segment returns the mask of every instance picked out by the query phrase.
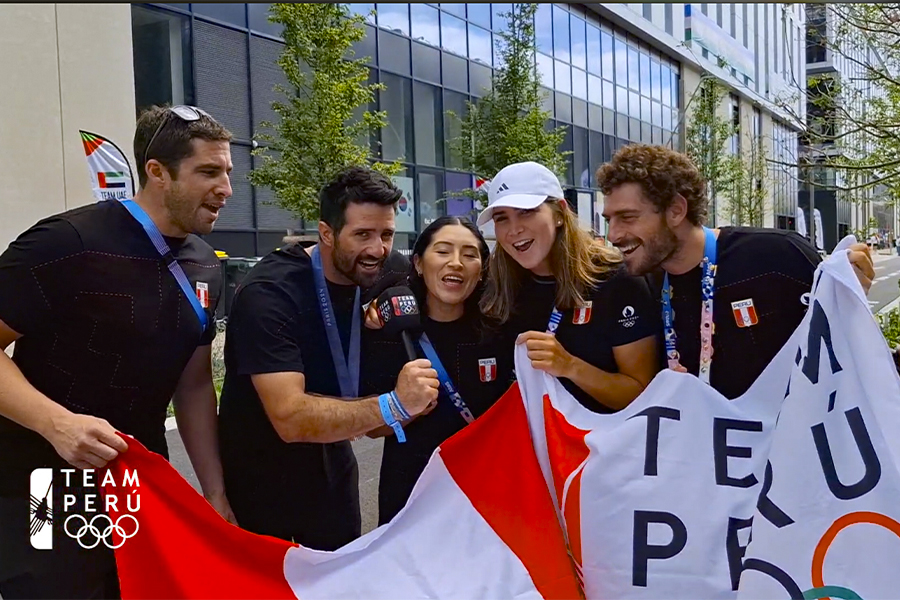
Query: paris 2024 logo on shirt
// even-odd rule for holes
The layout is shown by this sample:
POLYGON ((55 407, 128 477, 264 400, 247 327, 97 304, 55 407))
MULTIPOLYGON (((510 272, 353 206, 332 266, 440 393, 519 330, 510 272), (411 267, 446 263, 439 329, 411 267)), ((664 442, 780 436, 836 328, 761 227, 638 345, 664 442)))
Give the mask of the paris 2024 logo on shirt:
POLYGON ((69 468, 56 470, 49 468, 39 468, 32 471, 30 478, 30 498, 29 525, 30 543, 36 550, 52 550, 54 545, 53 522, 62 523, 61 531, 87 550, 103 545, 110 549, 117 549, 139 532, 138 514, 140 508, 139 478, 136 471, 126 469, 119 482, 110 470, 79 469, 69 468), (118 506, 119 495, 100 495, 100 487, 122 487, 131 490, 125 497, 125 506, 118 506), (62 498, 62 506, 54 506, 54 498, 62 498), (61 485, 60 493, 54 494, 54 483, 61 485))
POLYGON ((626 328, 630 328, 634 326, 639 318, 635 310, 632 306, 629 305, 624 307, 621 314, 622 315, 618 322, 620 325, 626 328))

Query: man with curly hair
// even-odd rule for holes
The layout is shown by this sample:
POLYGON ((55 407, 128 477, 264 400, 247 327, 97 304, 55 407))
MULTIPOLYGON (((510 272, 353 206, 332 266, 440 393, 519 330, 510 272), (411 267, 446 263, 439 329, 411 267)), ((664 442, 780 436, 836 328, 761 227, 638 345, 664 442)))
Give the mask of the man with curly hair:
MULTIPOLYGON (((694 374, 731 400, 742 395, 764 370, 798 326, 806 313, 814 273, 821 258, 809 241, 792 231, 745 227, 705 228, 707 217, 706 184, 695 164, 685 155, 663 146, 635 144, 624 147, 596 172, 598 184, 605 196, 603 216, 608 223, 608 241, 621 250, 629 273, 649 276, 661 305, 667 367, 694 374)), ((867 294, 875 274, 871 257, 865 243, 852 246, 849 258, 867 294)))

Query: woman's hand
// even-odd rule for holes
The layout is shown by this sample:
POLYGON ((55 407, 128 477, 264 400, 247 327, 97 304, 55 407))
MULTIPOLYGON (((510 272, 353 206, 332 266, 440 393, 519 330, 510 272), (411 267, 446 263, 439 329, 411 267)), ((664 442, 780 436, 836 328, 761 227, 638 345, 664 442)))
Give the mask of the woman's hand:
POLYGON ((573 366, 575 362, 574 357, 565 350, 553 334, 534 331, 529 331, 519 335, 515 344, 525 344, 527 351, 527 355, 531 362, 533 368, 543 371, 555 377, 569 377, 573 366))

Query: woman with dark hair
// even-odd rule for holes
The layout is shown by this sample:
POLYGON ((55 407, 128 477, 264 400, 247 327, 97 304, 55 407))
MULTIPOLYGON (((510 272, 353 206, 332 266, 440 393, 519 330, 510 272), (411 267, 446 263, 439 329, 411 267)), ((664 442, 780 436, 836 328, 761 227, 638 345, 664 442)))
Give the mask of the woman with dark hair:
MULTIPOLYGON (((445 216, 430 224, 418 238, 413 249, 409 283, 422 313, 422 335, 416 346, 419 356, 431 360, 433 366, 441 373, 434 359, 436 355, 457 394, 448 394, 442 380, 442 389, 435 408, 404 424, 405 442, 401 444, 388 426, 368 433, 370 437, 385 437, 379 487, 379 524, 387 523, 402 509, 432 454, 439 445, 486 411, 510 386, 512 374, 512 357, 492 322, 483 317, 478 306, 484 287, 489 251, 483 237, 471 221, 463 217, 445 216)), ((362 393, 393 389, 397 375, 408 360, 401 338, 368 328, 363 340, 363 364, 360 384, 362 393)))

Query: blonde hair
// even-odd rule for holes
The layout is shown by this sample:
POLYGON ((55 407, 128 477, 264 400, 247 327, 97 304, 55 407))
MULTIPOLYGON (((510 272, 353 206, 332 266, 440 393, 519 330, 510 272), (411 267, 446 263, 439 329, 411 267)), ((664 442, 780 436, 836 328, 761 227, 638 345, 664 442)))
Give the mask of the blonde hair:
MULTIPOLYGON (((561 222, 549 255, 550 267, 557 284, 555 305, 561 310, 571 309, 582 305, 589 289, 610 276, 620 267, 623 257, 619 251, 593 239, 590 233, 580 227, 575 213, 558 199, 548 198, 545 202, 550 206, 555 222, 561 222)), ((490 257, 488 268, 488 284, 480 304, 483 313, 503 323, 508 320, 523 284, 530 275, 529 271, 520 265, 497 243, 490 257)))

